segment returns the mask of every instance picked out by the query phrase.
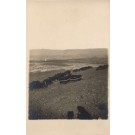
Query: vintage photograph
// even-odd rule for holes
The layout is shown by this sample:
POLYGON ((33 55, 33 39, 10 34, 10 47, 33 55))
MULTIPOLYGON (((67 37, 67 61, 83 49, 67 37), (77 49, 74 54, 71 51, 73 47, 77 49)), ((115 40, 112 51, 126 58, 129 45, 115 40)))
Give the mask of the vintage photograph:
POLYGON ((110 42, 110 36, 109 19, 110 15, 109 10, 109 0, 27 0, 26 13, 26 24, 27 63, 27 93, 26 91, 27 99, 27 135, 79 135, 109 135, 110 108, 109 71, 110 67, 109 60, 110 50, 109 46, 110 42))
POLYGON ((36 49, 30 50, 29 73, 29 119, 33 120, 38 119, 86 119, 90 120, 95 119, 108 119, 108 49, 102 48, 98 49, 76 49, 58 50, 40 49, 36 49))
POLYGON ((63 120, 108 120, 109 116, 109 79, 109 0, 88 0, 84 1, 80 0, 75 0, 71 1, 65 0, 27 0, 27 56, 28 68, 27 72, 28 76, 28 117, 27 115, 28 120, 63 120))

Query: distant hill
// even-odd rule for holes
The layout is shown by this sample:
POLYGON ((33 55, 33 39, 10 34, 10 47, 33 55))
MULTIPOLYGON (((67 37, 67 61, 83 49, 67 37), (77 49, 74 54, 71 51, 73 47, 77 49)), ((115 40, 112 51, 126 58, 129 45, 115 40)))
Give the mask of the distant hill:
POLYGON ((48 59, 54 59, 58 60, 58 59, 60 60, 65 59, 63 60, 68 59, 76 59, 91 58, 107 58, 108 56, 108 49, 75 49, 61 50, 57 50, 41 49, 32 49, 34 50, 30 50, 30 60, 34 60, 38 61, 48 59))

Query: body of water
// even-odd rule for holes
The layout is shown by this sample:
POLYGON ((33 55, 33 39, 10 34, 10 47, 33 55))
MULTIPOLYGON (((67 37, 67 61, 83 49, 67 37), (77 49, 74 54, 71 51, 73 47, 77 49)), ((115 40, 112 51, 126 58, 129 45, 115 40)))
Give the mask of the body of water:
POLYGON ((58 64, 52 63, 51 64, 47 62, 30 62, 29 71, 32 72, 43 72, 55 70, 71 70, 76 69, 87 66, 98 67, 99 65, 103 65, 101 64, 96 64, 82 63, 74 63, 70 62, 72 63, 68 62, 66 63, 65 61, 64 65, 62 62, 62 64, 58 64))

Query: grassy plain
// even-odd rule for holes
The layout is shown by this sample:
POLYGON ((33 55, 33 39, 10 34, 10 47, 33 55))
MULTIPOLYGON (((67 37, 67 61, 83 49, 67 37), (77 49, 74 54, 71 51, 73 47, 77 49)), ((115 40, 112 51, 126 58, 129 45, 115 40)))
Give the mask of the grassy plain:
MULTIPOLYGON (((51 85, 46 88, 38 89, 31 91, 29 91, 29 118, 32 119, 66 119, 68 111, 73 111, 74 115, 74 119, 77 119, 77 112, 78 114, 77 106, 81 106, 85 108, 87 111, 92 117, 92 119, 96 119, 100 118, 105 119, 107 118, 107 114, 108 96, 108 69, 100 70, 96 71, 96 68, 92 68, 84 71, 74 72, 74 74, 77 74, 82 75, 82 80, 65 84, 60 84, 59 82, 55 82, 51 85)), ((61 72, 63 72, 63 70, 58 70, 56 71, 41 72, 35 73, 30 73, 29 78, 30 76, 30 82, 36 80, 42 81, 44 79, 54 75, 55 74, 61 72)))

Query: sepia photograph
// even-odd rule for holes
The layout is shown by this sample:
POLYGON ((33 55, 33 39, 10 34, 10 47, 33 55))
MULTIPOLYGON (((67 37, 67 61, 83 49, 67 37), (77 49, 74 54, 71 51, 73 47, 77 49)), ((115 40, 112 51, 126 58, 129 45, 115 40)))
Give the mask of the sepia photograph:
POLYGON ((92 135, 110 135, 111 133, 115 135, 125 135, 134 133, 134 114, 135 111, 133 107, 134 99, 134 70, 135 64, 133 63, 134 59, 134 31, 135 25, 134 12, 134 3, 125 1, 114 1, 110 4, 110 0, 23 0, 1 1, 1 36, 1 74, 1 109, 1 122, 2 127, 0 133, 6 135, 12 134, 17 135, 92 135), (111 51, 110 48, 110 20, 112 25, 111 34, 111 51), (111 20, 110 17, 110 7, 111 5, 111 20), (12 78, 7 80, 7 75, 12 78), (124 109, 126 105, 129 109, 124 109), (128 63, 125 64, 126 59, 128 63))
POLYGON ((38 135, 36 134, 44 135, 45 133, 49 135, 55 134, 51 129, 56 130, 56 135, 60 134, 69 135, 67 134, 76 135, 74 134, 81 135, 109 135, 109 123, 110 117, 109 112, 110 108, 109 101, 109 71, 110 67, 109 60, 110 50, 109 46, 110 42, 109 33, 109 0, 27 0, 26 13, 26 32, 27 54, 27 134, 30 135, 38 135), (71 128, 75 128, 75 130, 68 130, 71 128), (85 128, 80 128, 85 125, 85 128))
POLYGON ((57 50, 49 50, 45 49, 37 50, 30 50, 29 76, 30 80, 29 81, 29 119, 90 119, 88 120, 95 119, 107 119, 108 117, 108 49, 79 49, 57 50))

